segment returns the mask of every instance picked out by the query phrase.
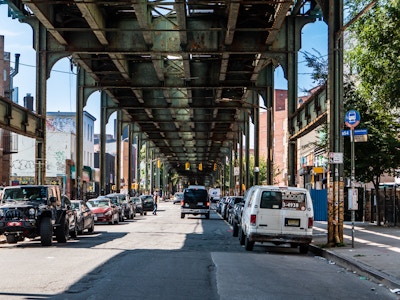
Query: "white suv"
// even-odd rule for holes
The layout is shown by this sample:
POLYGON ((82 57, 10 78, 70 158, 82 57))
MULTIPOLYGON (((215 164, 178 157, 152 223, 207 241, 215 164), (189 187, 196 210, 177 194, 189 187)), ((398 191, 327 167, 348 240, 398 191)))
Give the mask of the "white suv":
POLYGON ((293 247, 299 246, 300 253, 308 253, 309 244, 312 240, 313 224, 313 206, 311 197, 309 193, 306 189, 293 187, 267 186, 253 186, 246 192, 241 223, 239 227, 239 236, 240 244, 245 246, 245 250, 252 251, 255 242, 269 242, 276 245, 285 244, 289 244, 293 247))

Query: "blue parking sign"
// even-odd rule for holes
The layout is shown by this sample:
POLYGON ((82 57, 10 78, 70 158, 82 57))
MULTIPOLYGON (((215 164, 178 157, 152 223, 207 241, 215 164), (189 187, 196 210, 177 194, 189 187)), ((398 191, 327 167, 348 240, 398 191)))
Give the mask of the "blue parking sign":
POLYGON ((358 111, 356 110, 350 110, 346 112, 345 118, 345 122, 346 126, 352 129, 354 129, 360 122, 360 115, 358 111))

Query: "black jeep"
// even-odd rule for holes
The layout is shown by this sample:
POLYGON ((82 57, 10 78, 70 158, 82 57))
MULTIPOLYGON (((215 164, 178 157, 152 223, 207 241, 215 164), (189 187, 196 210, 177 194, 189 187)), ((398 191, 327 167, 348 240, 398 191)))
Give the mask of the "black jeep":
POLYGON ((42 246, 51 246, 54 234, 58 243, 62 243, 66 242, 71 232, 72 237, 76 231, 75 224, 71 224, 76 219, 71 208, 61 195, 59 186, 45 185, 25 185, 21 186, 12 186, 4 188, 0 208, 0 234, 4 234, 8 243, 16 243, 26 238, 34 238, 40 236, 42 246))

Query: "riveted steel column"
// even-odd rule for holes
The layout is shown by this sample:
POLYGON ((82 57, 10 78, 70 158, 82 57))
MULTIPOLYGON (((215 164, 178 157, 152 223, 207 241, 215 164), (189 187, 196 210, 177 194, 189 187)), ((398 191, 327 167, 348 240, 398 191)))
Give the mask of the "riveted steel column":
POLYGON ((137 192, 140 192, 140 188, 141 176, 140 171, 141 159, 140 155, 142 143, 142 135, 139 131, 136 136, 136 174, 137 192))
POLYGON ((241 130, 239 129, 239 167, 239 195, 243 195, 242 189, 243 181, 243 134, 241 130))
MULTIPOLYGON (((297 107, 297 102, 298 94, 297 96, 298 78, 298 51, 299 37, 296 36, 297 31, 296 28, 296 19, 289 17, 287 23, 288 24, 287 29, 287 47, 288 51, 287 58, 288 100, 288 116, 292 116, 297 107)), ((296 163, 297 149, 295 141, 290 141, 288 145, 288 186, 296 186, 296 163)), ((291 126, 289 122, 287 126, 291 126)), ((289 127, 289 132, 292 129, 289 127)))
POLYGON ((75 166, 75 186, 77 190, 77 199, 83 199, 81 194, 82 182, 83 158, 83 117, 84 97, 85 91, 84 93, 85 71, 81 68, 78 69, 77 84, 77 89, 76 112, 76 143, 75 147, 76 151, 75 166))
POLYGON ((149 141, 146 141, 145 148, 146 146, 145 158, 146 162, 145 167, 145 192, 148 192, 149 190, 149 156, 150 158, 149 145, 150 145, 149 141))
POLYGON ((128 127, 128 152, 128 179, 127 177, 128 184, 127 182, 128 188, 128 194, 131 195, 132 193, 132 175, 134 170, 133 169, 133 160, 132 162, 133 154, 133 144, 135 131, 134 130, 133 124, 129 124, 128 127))
POLYGON ((47 46, 47 29, 38 22, 36 28, 34 28, 35 39, 34 40, 36 52, 36 113, 44 117, 41 120, 40 130, 42 131, 42 139, 36 139, 35 159, 36 157, 35 168, 35 180, 36 184, 45 184, 46 178, 46 105, 47 97, 46 92, 48 75, 47 46))
POLYGON ((265 104, 268 109, 267 112, 267 130, 268 134, 267 141, 267 176, 266 180, 268 185, 274 185, 274 152, 273 154, 274 147, 273 143, 274 139, 274 69, 271 63, 266 67, 267 69, 267 79, 266 98, 266 102, 265 104))
POLYGON ((233 150, 234 152, 233 146, 232 146, 229 152, 229 159, 230 163, 229 168, 230 166, 229 179, 229 189, 228 193, 231 195, 233 195, 234 185, 234 167, 233 154, 233 150))
POLYGON ((250 126, 249 122, 250 122, 249 116, 247 116, 247 119, 245 123, 245 133, 246 139, 245 143, 246 147, 245 154, 245 182, 246 188, 247 190, 250 186, 250 126))
MULTIPOLYGON (((329 143, 329 151, 335 153, 343 153, 343 138, 341 135, 341 127, 343 123, 343 38, 339 33, 343 26, 343 0, 329 0, 328 38, 328 121, 329 143)), ((328 175, 328 242, 330 245, 343 243, 344 196, 343 164, 330 164, 328 175)))
POLYGON ((116 187, 116 191, 119 192, 120 191, 121 171, 122 171, 121 164, 121 145, 122 139, 121 141, 122 129, 122 111, 118 109, 117 113, 116 126, 117 126, 116 131, 116 156, 115 160, 116 170, 116 184, 115 182, 116 187))
POLYGON ((260 131, 259 116, 260 112, 258 98, 258 94, 254 91, 252 94, 252 103, 254 106, 254 110, 253 108, 254 114, 254 185, 259 185, 259 137, 260 131))
POLYGON ((101 97, 100 120, 100 147, 99 160, 100 164, 99 165, 101 173, 100 174, 100 186, 101 194, 104 195, 106 190, 106 183, 110 181, 108 179, 106 182, 107 175, 106 152, 106 133, 107 111, 107 95, 103 90, 101 93, 101 97))

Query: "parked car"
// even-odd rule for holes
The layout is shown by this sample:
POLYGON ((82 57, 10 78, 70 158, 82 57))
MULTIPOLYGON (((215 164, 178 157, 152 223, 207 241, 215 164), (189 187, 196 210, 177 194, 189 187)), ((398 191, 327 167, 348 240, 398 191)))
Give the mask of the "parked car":
POLYGON ((174 194, 173 203, 173 204, 180 203, 183 199, 183 192, 177 192, 174 194))
POLYGON ((222 200, 220 211, 220 214, 223 219, 226 219, 226 213, 228 204, 230 197, 231 196, 226 196, 228 197, 224 197, 222 200))
POLYGON ((225 211, 226 219, 230 225, 231 223, 232 225, 232 219, 234 206, 235 204, 243 201, 243 196, 231 196, 228 201, 227 206, 225 211))
POLYGON ((245 245, 246 251, 252 251, 255 242, 269 242, 276 245, 285 244, 290 244, 291 247, 299 247, 299 251, 304 254, 308 252, 309 245, 312 241, 313 225, 313 203, 309 191, 303 188, 276 186, 252 186, 246 193, 241 222, 239 229, 239 240, 241 245, 245 245))
POLYGON ((234 237, 238 237, 239 227, 241 223, 242 214, 244 205, 244 201, 242 201, 240 202, 235 204, 233 209, 232 220, 232 228, 233 226, 232 234, 234 237))
POLYGON ((70 237, 75 238, 76 238, 78 234, 77 221, 77 213, 72 207, 71 201, 68 196, 62 194, 61 199, 61 204, 66 210, 66 217, 68 220, 68 229, 70 237))
POLYGON ((120 219, 119 212, 119 208, 113 203, 111 199, 104 197, 100 197, 102 198, 98 198, 87 200, 87 204, 94 214, 94 217, 95 223, 99 223, 118 224, 120 219))
POLYGON ((128 201, 128 197, 126 194, 118 193, 112 193, 105 196, 113 199, 116 197, 118 198, 118 202, 121 207, 121 214, 123 218, 128 219, 134 219, 135 213, 134 203, 128 201))
POLYGON ((74 224, 70 224, 72 219, 73 215, 67 205, 66 199, 62 198, 59 186, 55 185, 22 185, 20 186, 14 186, 4 187, 1 200, 2 204, 0 207, 0 234, 4 235, 8 243, 17 243, 25 238, 31 238, 40 237, 42 246, 52 246, 53 236, 55 236, 58 243, 65 243, 68 239, 70 232, 74 233, 74 224))
POLYGON ((84 230, 88 229, 89 234, 90 233, 94 232, 95 215, 86 203, 85 201, 81 200, 71 200, 72 210, 73 208, 76 212, 77 216, 77 230, 78 234, 82 234, 84 230))
POLYGON ((226 200, 227 197, 225 196, 221 198, 217 203, 216 208, 216 212, 220 214, 221 214, 221 209, 223 204, 226 200))
POLYGON ((118 209, 119 221, 122 222, 124 221, 124 215, 122 202, 120 198, 115 194, 109 194, 106 196, 101 196, 97 197, 100 199, 103 198, 107 198, 111 200, 111 201, 117 208, 118 209))
POLYGON ((131 197, 129 201, 131 201, 135 206, 135 212, 141 214, 139 215, 143 215, 144 214, 143 209, 142 201, 140 197, 131 197))
POLYGON ((144 215, 147 215, 148 210, 149 211, 153 211, 154 209, 154 199, 152 195, 141 195, 140 198, 142 202, 142 204, 144 215))

